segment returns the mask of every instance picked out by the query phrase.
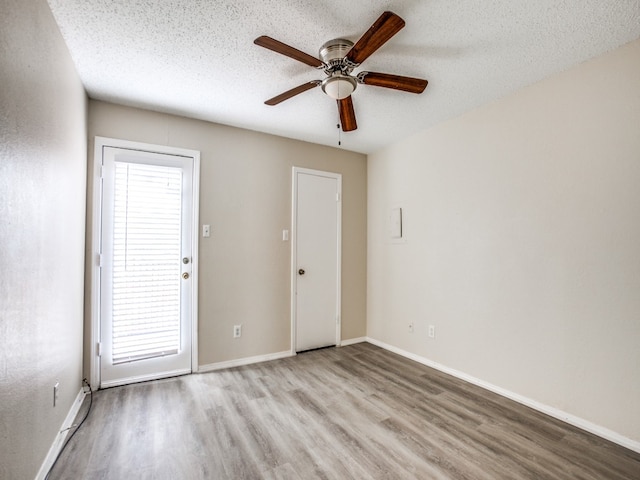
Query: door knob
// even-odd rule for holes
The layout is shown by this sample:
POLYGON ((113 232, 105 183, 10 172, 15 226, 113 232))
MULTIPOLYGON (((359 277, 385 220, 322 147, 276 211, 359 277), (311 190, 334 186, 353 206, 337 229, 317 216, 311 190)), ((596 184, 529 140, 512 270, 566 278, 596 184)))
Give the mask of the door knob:
POLYGON ((299 275, 303 275, 305 274, 305 270, 303 269, 299 269, 298 271, 299 275))
POLYGON ((182 275, 182 278, 186 280, 187 279, 189 278, 189 274, 188 272, 184 272, 182 275))

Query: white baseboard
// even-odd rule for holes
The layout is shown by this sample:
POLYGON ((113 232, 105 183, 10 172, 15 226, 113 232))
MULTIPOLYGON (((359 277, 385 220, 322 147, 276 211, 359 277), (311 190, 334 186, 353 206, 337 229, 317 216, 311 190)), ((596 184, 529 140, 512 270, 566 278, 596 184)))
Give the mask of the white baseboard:
MULTIPOLYGON (((221 362, 199 366, 196 373, 202 373, 241 366, 284 358, 295 356, 296 352, 286 351, 275 353, 221 362)), ((367 337, 359 337, 341 341, 339 346, 346 346, 358 343, 362 343, 367 341, 367 337)))
POLYGON ((290 357, 296 355, 289 350, 287 351, 279 352, 271 354, 262 355, 221 362, 199 366, 198 373, 204 373, 229 368, 248 365, 258 363, 290 357))
POLYGON ((69 428, 70 428, 82 405, 85 396, 84 389, 81 388, 68 413, 62 425, 58 434, 54 440, 52 445, 49 450, 36 476, 36 480, 44 480, 49 470, 60 453, 66 439, 70 432, 69 428))
POLYGON ((640 442, 628 438, 616 432, 595 424, 586 420, 553 407, 544 404, 510 391, 469 375, 465 373, 445 366, 413 353, 409 352, 367 336, 366 341, 387 350, 460 379, 517 402, 569 424, 610 441, 636 452, 640 453, 640 442))
MULTIPOLYGON (((249 357, 199 366, 196 373, 202 373, 252 364, 295 356, 296 352, 286 351, 271 354, 249 357)), ((367 337, 358 337, 341 341, 339 346, 346 346, 358 343, 362 343, 367 341, 367 337)))

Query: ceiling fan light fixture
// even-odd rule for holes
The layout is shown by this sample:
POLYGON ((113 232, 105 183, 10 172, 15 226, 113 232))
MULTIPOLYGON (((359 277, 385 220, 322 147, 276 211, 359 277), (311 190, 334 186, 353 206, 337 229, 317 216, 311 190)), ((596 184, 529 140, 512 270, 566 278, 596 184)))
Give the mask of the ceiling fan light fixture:
POLYGON ((287 56, 324 72, 328 76, 323 80, 313 80, 300 85, 266 101, 265 104, 273 106, 319 85, 326 95, 336 100, 339 113, 342 131, 349 132, 358 129, 351 95, 359 83, 413 93, 422 93, 427 85, 427 80, 377 72, 360 72, 357 76, 351 75, 362 63, 405 26, 404 20, 391 11, 385 11, 380 16, 356 43, 344 38, 333 39, 323 44, 317 58, 272 38, 265 36, 258 37, 253 43, 278 53, 287 56))
POLYGON ((328 77, 323 80, 321 86, 324 93, 336 100, 341 100, 351 95, 357 86, 357 80, 351 76, 343 75, 338 73, 328 77))

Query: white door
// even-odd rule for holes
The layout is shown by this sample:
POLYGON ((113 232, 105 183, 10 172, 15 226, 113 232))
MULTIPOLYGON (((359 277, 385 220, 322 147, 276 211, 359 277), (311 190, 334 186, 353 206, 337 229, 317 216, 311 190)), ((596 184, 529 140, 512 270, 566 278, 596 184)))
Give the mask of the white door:
POLYGON ((341 200, 341 175, 333 173, 304 169, 293 167, 293 263, 292 280, 293 290, 292 313, 293 320, 292 331, 294 350, 298 352, 338 344, 340 340, 340 302, 341 200))
POLYGON ((100 386, 105 387, 188 373, 192 371, 192 287, 194 240, 193 236, 194 208, 193 202, 194 157, 102 146, 102 182, 100 300, 100 386))

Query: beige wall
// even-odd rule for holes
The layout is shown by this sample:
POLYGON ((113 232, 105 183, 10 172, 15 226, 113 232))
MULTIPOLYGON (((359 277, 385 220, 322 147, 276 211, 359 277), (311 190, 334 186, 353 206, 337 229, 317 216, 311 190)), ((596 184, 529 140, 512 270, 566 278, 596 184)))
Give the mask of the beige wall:
POLYGON ((290 349, 290 268, 291 242, 282 242, 282 229, 291 229, 291 187, 292 165, 340 173, 343 177, 343 201, 342 340, 364 336, 366 328, 366 159, 364 155, 205 122, 90 100, 89 113, 89 142, 99 136, 193 149, 201 151, 200 224, 211 224, 211 238, 199 238, 199 364, 204 365, 255 356, 282 352, 290 349), (242 338, 232 339, 233 324, 243 324, 242 338))
POLYGON ((387 343, 610 430, 640 443, 640 40, 458 118, 421 133, 368 157, 368 336, 387 343), (391 207, 398 204, 406 209, 406 244, 390 244, 387 218, 391 207), (436 325, 436 340, 427 338, 427 325, 436 325), (414 334, 406 327, 414 321, 414 334))
POLYGON ((46 2, 42 0, 6 0, 0 3, 0 479, 29 479, 35 477, 81 387, 82 369, 83 290, 86 163, 86 97, 64 43, 46 2), (60 382, 58 405, 53 407, 53 385, 60 382))

